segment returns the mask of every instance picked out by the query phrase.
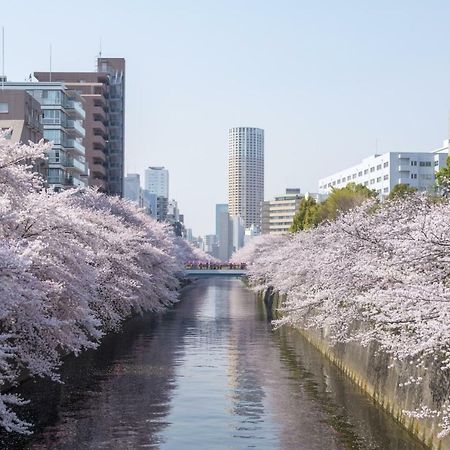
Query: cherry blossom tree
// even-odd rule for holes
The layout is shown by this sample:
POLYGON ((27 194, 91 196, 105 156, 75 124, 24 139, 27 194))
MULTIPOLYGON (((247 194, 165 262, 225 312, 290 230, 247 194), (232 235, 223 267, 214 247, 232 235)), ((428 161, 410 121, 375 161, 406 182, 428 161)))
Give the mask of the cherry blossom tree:
POLYGON ((176 237, 168 225, 158 223, 129 202, 88 189, 69 190, 62 193, 47 192, 39 175, 33 172, 34 162, 43 158, 50 145, 44 143, 25 145, 12 143, 0 132, 0 297, 2 301, 0 305, 0 425, 9 431, 28 433, 31 425, 22 421, 14 411, 24 400, 13 394, 6 393, 5 388, 14 386, 23 375, 47 377, 57 380, 62 355, 96 347, 104 334, 119 327, 124 319, 130 315, 147 311, 158 311, 177 301, 179 282, 186 261, 207 257, 184 241, 176 237))
MULTIPOLYGON (((276 322, 276 326, 289 325, 326 329, 334 342, 357 342, 363 345, 376 343, 380 349, 400 361, 404 361, 426 369, 436 364, 442 372, 450 375, 450 222, 450 202, 426 198, 420 194, 410 194, 407 198, 389 201, 380 206, 374 201, 368 201, 364 205, 338 217, 335 221, 323 224, 314 229, 282 238, 262 236, 236 254, 233 259, 247 262, 250 284, 257 290, 273 289, 285 295, 281 309, 283 317, 276 322)), ((433 405, 423 405, 408 414, 418 417, 440 417, 442 436, 450 432, 450 398, 447 398, 439 412, 433 405)), ((403 384, 421 383, 420 376, 403 384)))

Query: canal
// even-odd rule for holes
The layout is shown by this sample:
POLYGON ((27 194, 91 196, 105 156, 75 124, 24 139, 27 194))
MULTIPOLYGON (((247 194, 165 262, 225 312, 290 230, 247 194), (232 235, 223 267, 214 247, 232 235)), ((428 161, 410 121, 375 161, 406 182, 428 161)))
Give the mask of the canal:
POLYGON ((273 331, 260 301, 236 278, 207 278, 196 282, 183 290, 181 302, 163 314, 138 317, 127 322, 121 332, 107 336, 98 350, 86 352, 78 358, 68 357, 62 369, 63 384, 45 381, 29 381, 20 386, 20 392, 32 402, 20 410, 22 416, 34 423, 34 434, 28 437, 0 436, 0 449, 155 449, 170 450, 260 449, 317 450, 349 449, 418 450, 424 448, 388 415, 378 408, 295 331, 287 329, 273 331))

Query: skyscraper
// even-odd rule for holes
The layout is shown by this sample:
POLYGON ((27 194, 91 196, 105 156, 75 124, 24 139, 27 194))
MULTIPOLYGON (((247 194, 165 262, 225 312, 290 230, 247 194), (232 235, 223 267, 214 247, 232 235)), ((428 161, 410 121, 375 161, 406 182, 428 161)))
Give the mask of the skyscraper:
POLYGON ((240 216, 243 220, 246 228, 255 225, 259 230, 261 226, 261 208, 264 197, 264 130, 257 128, 243 127, 229 128, 228 139, 229 158, 228 163, 228 197, 229 213, 231 217, 240 216))

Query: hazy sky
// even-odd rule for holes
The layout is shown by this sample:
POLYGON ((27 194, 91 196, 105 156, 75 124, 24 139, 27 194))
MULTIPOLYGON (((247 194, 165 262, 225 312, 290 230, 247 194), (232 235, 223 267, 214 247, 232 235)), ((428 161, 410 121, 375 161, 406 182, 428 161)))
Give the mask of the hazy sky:
POLYGON ((302 1, 204 0, 54 1, 41 2, 16 0, 1 10, 0 23, 5 25, 6 43, 6 73, 10 81, 22 81, 32 71, 48 70, 49 43, 53 50, 53 71, 94 70, 101 38, 103 56, 126 57, 126 171, 142 173, 147 165, 164 165, 170 170, 170 196, 178 200, 187 225, 197 234, 214 233, 214 204, 227 202, 227 129, 236 125, 265 128, 265 198, 284 192, 285 187, 299 187, 304 191, 317 191, 318 179, 374 153, 377 139, 379 151, 426 151, 439 147, 448 134, 448 109, 450 105, 450 1, 389 0, 365 1, 302 1))

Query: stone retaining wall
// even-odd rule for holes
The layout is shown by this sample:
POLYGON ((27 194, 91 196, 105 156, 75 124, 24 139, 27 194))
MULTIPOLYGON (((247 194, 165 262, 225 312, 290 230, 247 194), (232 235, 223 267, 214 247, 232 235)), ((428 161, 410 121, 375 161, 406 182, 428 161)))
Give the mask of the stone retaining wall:
MULTIPOLYGON (((340 343, 333 345, 330 339, 326 329, 310 329, 298 327, 300 333, 325 356, 337 366, 379 405, 387 411, 400 423, 432 449, 441 450, 450 450, 450 435, 442 439, 436 438, 439 432, 438 419, 419 420, 408 417, 403 411, 416 409, 422 404, 433 405, 433 409, 440 409, 450 390, 450 381, 447 376, 443 375, 438 365, 429 367, 427 371, 420 369, 413 365, 392 360, 390 356, 378 350, 375 344, 364 347, 355 343, 340 343), (403 388, 399 385, 408 380, 410 376, 415 378, 419 376, 423 377, 423 381, 418 385, 413 384, 403 388)), ((265 303, 268 314, 274 318, 278 315, 277 311, 283 300, 282 296, 271 290, 260 294, 265 303)))

